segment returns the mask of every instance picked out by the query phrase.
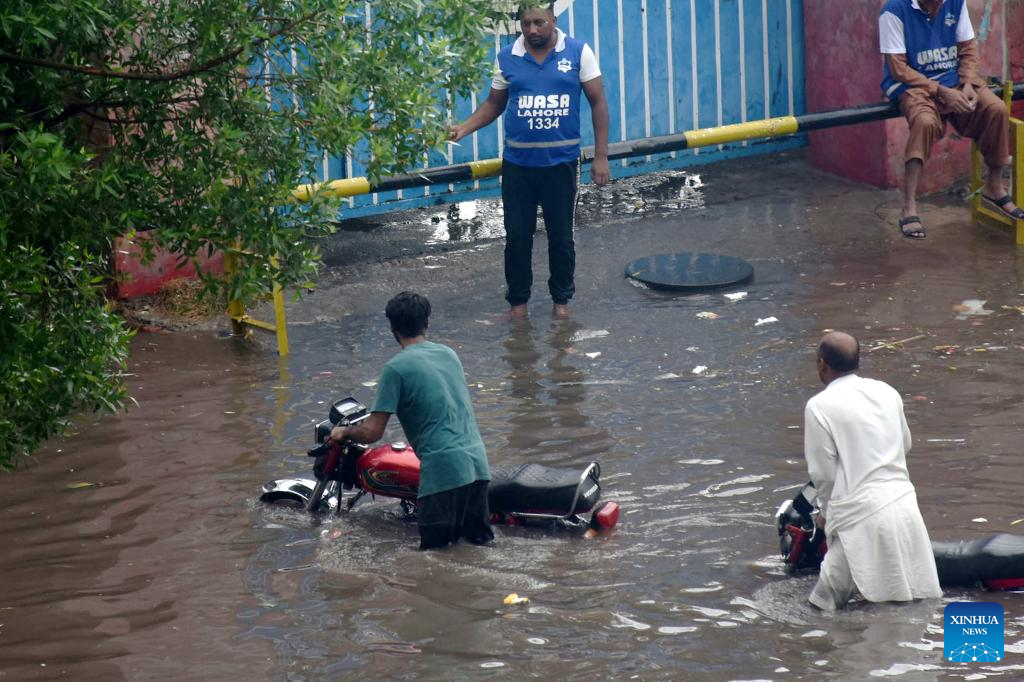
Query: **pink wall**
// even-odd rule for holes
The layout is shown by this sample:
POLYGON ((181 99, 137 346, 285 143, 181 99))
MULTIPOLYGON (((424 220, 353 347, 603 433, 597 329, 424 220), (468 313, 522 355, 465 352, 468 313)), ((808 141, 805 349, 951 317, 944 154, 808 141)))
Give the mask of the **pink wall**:
MULTIPOLYGON (((878 6, 875 0, 851 0, 844 2, 809 0, 804 5, 807 111, 812 112, 832 110, 880 101, 881 61, 877 47, 877 26, 878 6)), ((813 165, 826 171, 865 183, 885 186, 886 133, 883 121, 811 132, 809 157, 813 165)))
MULTIPOLYGON (((1008 58, 1011 79, 1016 83, 1024 82, 1024 0, 1011 0, 1007 6, 1007 30, 1008 58)), ((1018 100, 1013 107, 1014 114, 1019 118, 1024 118, 1024 101, 1018 100)))
MULTIPOLYGON (((882 0, 848 0, 841 2, 807 0, 804 4, 808 112, 814 112, 883 101, 880 85, 882 74, 882 58, 878 51, 878 15, 882 0)), ((811 134, 809 158, 816 167, 848 178, 882 187, 901 186, 903 175, 903 154, 908 133, 905 119, 893 119, 888 121, 850 126, 811 134)), ((1018 0, 967 0, 982 53, 981 75, 1003 76, 1004 68, 1003 37, 1007 38, 1011 63, 1016 58, 1019 70, 1024 70, 1024 4, 1018 0), (1003 20, 1005 8, 1009 33, 1003 20)), ((947 188, 969 172, 969 141, 956 139, 950 126, 945 138, 937 144, 927 165, 920 186, 922 194, 947 188)))
MULTIPOLYGON (((195 278, 196 270, 191 262, 186 262, 183 267, 178 267, 179 256, 160 249, 155 249, 153 261, 143 264, 140 259, 142 250, 137 243, 147 238, 144 232, 138 234, 133 241, 123 238, 118 239, 115 245, 114 267, 117 284, 117 296, 122 299, 155 294, 161 286, 173 280, 183 278, 195 278)), ((209 258, 200 258, 200 267, 205 272, 223 272, 222 254, 218 252, 209 258)))

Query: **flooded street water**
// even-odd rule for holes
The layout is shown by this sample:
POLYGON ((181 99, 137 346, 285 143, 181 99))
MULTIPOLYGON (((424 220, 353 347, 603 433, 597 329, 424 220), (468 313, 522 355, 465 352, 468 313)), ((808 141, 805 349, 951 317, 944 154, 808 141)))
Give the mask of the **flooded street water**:
POLYGON ((33 465, 1 477, 3 553, 0 557, 0 680, 64 679, 313 680, 370 679, 865 679, 873 676, 912 680, 1024 678, 1024 594, 947 590, 943 599, 901 606, 858 604, 833 617, 805 604, 815 577, 784 575, 772 514, 807 478, 802 453, 802 405, 818 390, 813 351, 824 329, 841 328, 861 338, 863 375, 884 379, 903 394, 914 443, 908 465, 932 539, 978 538, 994 532, 1023 533, 1024 259, 1007 232, 972 225, 961 201, 934 200, 921 206, 930 233, 923 243, 898 238, 896 195, 812 172, 798 155, 702 167, 700 177, 670 174, 584 193, 577 233, 578 279, 572 321, 550 320, 543 235, 539 235, 530 321, 505 319, 500 240, 486 230, 459 230, 446 241, 437 221, 358 233, 358 239, 395 240, 401 260, 362 260, 352 252, 355 232, 338 234, 341 261, 325 273, 320 291, 289 308, 292 357, 280 362, 267 344, 218 338, 214 333, 141 334, 134 341, 129 387, 139 405, 122 415, 83 423, 76 437, 47 445, 33 465), (387 298, 406 287, 428 295, 434 307, 429 335, 461 354, 490 462, 577 466, 599 460, 605 497, 623 506, 618 529, 594 540, 533 529, 497 527, 494 546, 419 553, 415 524, 402 519, 396 501, 363 499, 352 511, 316 524, 299 511, 263 507, 255 500, 265 480, 308 472, 313 422, 324 418, 331 400, 350 393, 370 404, 379 368, 397 351, 382 312, 387 298), (644 289, 623 279, 623 266, 640 256, 693 249, 745 257, 756 268, 754 282, 720 292, 687 297, 644 289), (950 664, 942 656, 942 609, 956 600, 998 601, 1006 608, 1006 660, 998 664, 950 664), (531 600, 524 606, 502 605, 512 591, 531 600), (404 251, 420 234, 424 250, 404 251))

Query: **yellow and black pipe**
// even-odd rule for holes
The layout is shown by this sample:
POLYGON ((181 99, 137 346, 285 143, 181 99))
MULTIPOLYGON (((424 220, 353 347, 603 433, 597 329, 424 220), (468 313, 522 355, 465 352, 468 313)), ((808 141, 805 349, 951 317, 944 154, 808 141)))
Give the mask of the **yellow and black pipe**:
MULTIPOLYGON (((722 126, 688 131, 682 133, 641 139, 610 144, 608 154, 610 160, 670 152, 761 138, 770 138, 897 117, 901 115, 897 107, 889 103, 879 103, 831 111, 792 116, 785 116, 722 126)), ((301 185, 293 190, 292 195, 296 201, 308 201, 317 191, 334 198, 345 198, 359 195, 440 184, 477 180, 500 175, 501 159, 489 159, 461 164, 424 169, 420 172, 386 177, 372 185, 367 178, 360 177, 301 185)), ((1024 99, 1024 84, 1017 84, 1006 94, 1002 86, 993 87, 994 94, 1005 99, 1024 99)), ((593 147, 587 147, 582 150, 583 162, 593 161, 593 147)))

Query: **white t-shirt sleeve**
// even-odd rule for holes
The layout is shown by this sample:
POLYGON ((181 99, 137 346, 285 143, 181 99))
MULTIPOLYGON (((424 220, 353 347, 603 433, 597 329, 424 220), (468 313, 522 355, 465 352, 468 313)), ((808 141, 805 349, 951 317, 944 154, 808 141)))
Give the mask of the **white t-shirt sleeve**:
POLYGON ((491 87, 496 90, 507 90, 509 87, 509 83, 502 74, 499 63, 496 59, 495 61, 491 87))
POLYGON ((589 44, 584 44, 581 54, 580 61, 580 82, 585 83, 602 75, 595 55, 589 44))
POLYGON ((884 54, 906 54, 906 49, 903 23, 896 15, 890 12, 883 12, 879 18, 879 26, 880 52, 884 54))
POLYGON ((974 39, 975 35, 967 6, 967 2, 963 3, 956 31, 956 40, 958 43, 968 41, 974 39))

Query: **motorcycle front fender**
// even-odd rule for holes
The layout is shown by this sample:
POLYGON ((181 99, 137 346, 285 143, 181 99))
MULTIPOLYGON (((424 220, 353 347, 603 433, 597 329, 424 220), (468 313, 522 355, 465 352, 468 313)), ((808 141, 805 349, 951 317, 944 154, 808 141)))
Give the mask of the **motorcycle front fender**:
MULTIPOLYGON (((297 478, 279 479, 264 484, 260 500, 265 503, 276 505, 294 507, 305 507, 308 503, 317 482, 313 479, 297 478)), ((331 500, 325 496, 322 502, 330 504, 331 500)))

